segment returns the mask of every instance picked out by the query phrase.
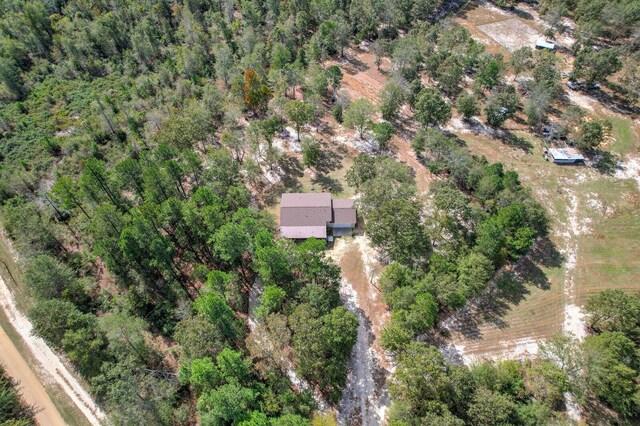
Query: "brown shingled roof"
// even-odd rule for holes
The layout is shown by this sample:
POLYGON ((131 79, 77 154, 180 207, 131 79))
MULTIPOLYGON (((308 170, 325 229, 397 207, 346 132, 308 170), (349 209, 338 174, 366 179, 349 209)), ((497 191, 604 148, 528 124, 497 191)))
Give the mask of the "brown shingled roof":
POLYGON ((282 193, 281 207, 326 207, 331 208, 331 193, 282 193))
POLYGON ((356 219, 356 213, 355 209, 350 208, 346 209, 333 209, 333 218, 332 222, 335 224, 355 224, 357 220, 356 219))
POLYGON ((331 207, 281 207, 280 212, 280 226, 326 226, 328 222, 331 222, 332 216, 331 207))
POLYGON ((352 199, 334 199, 333 202, 333 208, 338 209, 345 209, 349 208, 350 209, 354 207, 354 200, 352 199))

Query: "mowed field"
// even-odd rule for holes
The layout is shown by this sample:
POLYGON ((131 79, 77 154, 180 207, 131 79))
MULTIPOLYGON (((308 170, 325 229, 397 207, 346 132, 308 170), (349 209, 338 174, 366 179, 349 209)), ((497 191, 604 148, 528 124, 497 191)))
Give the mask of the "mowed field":
POLYGON ((586 333, 580 321, 580 308, 591 294, 610 288, 632 291, 640 290, 640 194, 637 170, 632 170, 638 154, 638 125, 635 123, 631 152, 621 156, 623 168, 613 176, 604 175, 586 166, 559 166, 544 160, 540 145, 533 141, 529 149, 507 146, 500 140, 485 134, 479 135, 462 131, 457 132, 473 152, 485 156, 491 161, 500 161, 508 168, 518 172, 523 183, 531 189, 535 198, 545 206, 551 220, 551 229, 548 241, 542 241, 531 256, 522 260, 508 276, 510 282, 503 283, 503 289, 490 296, 493 300, 481 305, 478 310, 458 323, 451 342, 466 361, 478 357, 524 356, 536 350, 539 342, 555 333, 564 331, 580 336, 586 333))

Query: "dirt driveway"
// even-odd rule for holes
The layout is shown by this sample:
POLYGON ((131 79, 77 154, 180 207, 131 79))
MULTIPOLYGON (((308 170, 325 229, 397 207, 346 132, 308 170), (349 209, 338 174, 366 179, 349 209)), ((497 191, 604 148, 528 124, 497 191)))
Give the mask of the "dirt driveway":
POLYGON ((366 426, 379 426, 385 423, 386 411, 390 403, 386 382, 393 368, 379 344, 380 333, 384 325, 389 319, 389 313, 376 284, 383 265, 376 260, 377 255, 370 246, 366 237, 360 236, 339 238, 328 254, 340 265, 342 272, 342 282, 340 288, 341 297, 346 307, 358 317, 359 323, 357 339, 349 366, 349 374, 342 400, 338 407, 338 424, 343 425, 366 426))
POLYGON ((41 425, 62 426, 66 425, 57 409, 49 397, 47 392, 30 367, 15 346, 3 328, 0 327, 0 361, 5 367, 8 374, 16 380, 20 382, 20 387, 23 398, 27 403, 37 407, 36 421, 41 425))

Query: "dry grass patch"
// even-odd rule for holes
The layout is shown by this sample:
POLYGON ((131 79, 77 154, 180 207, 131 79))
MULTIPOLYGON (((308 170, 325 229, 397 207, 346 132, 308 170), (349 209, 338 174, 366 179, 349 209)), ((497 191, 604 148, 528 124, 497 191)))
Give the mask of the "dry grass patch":
POLYGON ((536 42, 541 36, 539 32, 516 17, 496 22, 480 25, 476 27, 511 52, 523 47, 530 47, 535 46, 536 42))

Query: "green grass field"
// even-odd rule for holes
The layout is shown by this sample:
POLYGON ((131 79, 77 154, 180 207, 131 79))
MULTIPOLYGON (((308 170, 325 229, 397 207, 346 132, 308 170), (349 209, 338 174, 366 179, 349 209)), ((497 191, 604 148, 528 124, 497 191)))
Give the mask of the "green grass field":
POLYGON ((610 149, 611 151, 624 155, 638 150, 639 146, 638 145, 637 137, 634 133, 634 129, 631 120, 617 116, 608 117, 612 124, 612 131, 616 141, 610 149))

